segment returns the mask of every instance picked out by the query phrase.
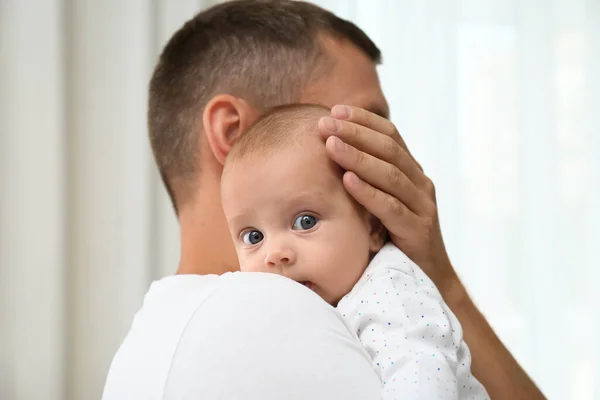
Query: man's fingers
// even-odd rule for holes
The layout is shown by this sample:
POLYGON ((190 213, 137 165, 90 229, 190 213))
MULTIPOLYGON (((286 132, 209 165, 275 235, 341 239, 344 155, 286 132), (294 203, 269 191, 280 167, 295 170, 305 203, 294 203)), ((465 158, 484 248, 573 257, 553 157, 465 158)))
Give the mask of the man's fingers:
POLYGON ((389 136, 380 133, 367 127, 346 121, 339 121, 335 124, 334 120, 328 117, 324 117, 319 122, 319 130, 324 133, 324 137, 333 136, 341 138, 344 142, 352 146, 361 151, 394 165, 404 173, 417 187, 421 187, 426 181, 426 177, 419 165, 406 149, 389 136), (334 131, 329 127, 336 127, 334 131))
MULTIPOLYGON (((375 131, 391 138, 403 148, 410 156, 419 169, 422 170, 422 166, 414 158, 400 134, 398 132, 394 124, 389 120, 381 116, 361 108, 345 105, 335 105, 331 111, 331 116, 335 119, 341 122, 346 121, 368 129, 368 130, 359 133, 366 135, 370 132, 375 131)), ((318 125, 324 134, 328 133, 321 120, 318 125)))
POLYGON ((412 155, 402 137, 393 123, 388 119, 362 108, 344 105, 337 105, 332 107, 331 114, 334 118, 347 121, 366 127, 390 137, 402 147, 410 156, 416 164, 419 169, 422 170, 421 166, 412 155))
POLYGON ((361 108, 343 105, 336 105, 331 110, 331 116, 337 119, 349 121, 369 128, 375 131, 380 132, 397 140, 402 146, 406 148, 406 146, 403 140, 398 133, 396 128, 392 122, 385 118, 361 108))
POLYGON ((343 182, 346 189, 355 199, 359 203, 365 207, 365 209, 379 219, 386 228, 391 233, 397 236, 402 236, 406 233, 410 233, 418 223, 418 217, 396 198, 376 188, 362 180, 353 172, 347 171, 343 177, 343 182))
POLYGON ((420 192, 412 181, 401 171, 394 165, 377 158, 372 155, 358 150, 352 146, 340 140, 338 137, 333 136, 327 139, 326 146, 327 151, 331 158, 345 170, 352 171, 364 181, 368 182, 372 186, 397 198, 415 213, 420 214, 424 211, 423 207, 425 203, 420 192))

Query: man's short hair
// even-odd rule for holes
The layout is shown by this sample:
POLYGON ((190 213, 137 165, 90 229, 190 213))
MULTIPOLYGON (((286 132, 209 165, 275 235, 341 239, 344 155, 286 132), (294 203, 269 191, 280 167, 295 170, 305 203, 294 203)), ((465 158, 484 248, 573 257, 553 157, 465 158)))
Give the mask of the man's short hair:
POLYGON ((202 110, 213 95, 221 93, 243 98, 260 109, 299 101, 302 89, 321 76, 328 64, 323 62, 325 57, 320 38, 322 34, 354 44, 378 65, 381 57, 380 51, 364 32, 355 25, 315 5, 301 1, 283 0, 239 0, 222 3, 199 13, 174 34, 163 50, 150 82, 148 119, 150 140, 155 160, 176 212, 192 195, 197 186, 199 167, 199 135, 202 129, 202 110))

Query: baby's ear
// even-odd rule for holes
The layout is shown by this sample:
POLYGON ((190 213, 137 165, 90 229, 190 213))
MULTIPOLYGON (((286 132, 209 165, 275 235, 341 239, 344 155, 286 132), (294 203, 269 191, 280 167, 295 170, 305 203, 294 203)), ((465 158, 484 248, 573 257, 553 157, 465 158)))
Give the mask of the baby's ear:
POLYGON ((370 224, 371 228, 370 233, 370 252, 375 253, 379 251, 385 244, 388 240, 388 234, 387 230, 384 226, 379 219, 371 215, 370 218, 370 224))

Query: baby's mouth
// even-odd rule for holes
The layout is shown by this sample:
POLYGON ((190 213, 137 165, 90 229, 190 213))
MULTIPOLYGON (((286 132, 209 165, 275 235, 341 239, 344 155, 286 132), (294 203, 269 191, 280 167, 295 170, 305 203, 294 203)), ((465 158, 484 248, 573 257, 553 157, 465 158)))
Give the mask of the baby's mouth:
POLYGON ((299 283, 303 285, 312 290, 313 286, 312 282, 308 281, 299 281, 299 283))

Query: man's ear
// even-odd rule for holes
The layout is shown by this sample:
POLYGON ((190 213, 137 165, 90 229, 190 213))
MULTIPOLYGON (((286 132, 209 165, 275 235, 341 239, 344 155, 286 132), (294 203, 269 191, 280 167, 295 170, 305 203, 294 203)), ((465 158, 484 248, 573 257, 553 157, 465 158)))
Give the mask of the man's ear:
POLYGON ((371 215, 370 218, 370 224, 371 228, 370 233, 370 252, 375 253, 379 251, 385 244, 388 240, 388 234, 387 230, 384 226, 379 219, 371 215))
POLYGON ((205 107, 203 113, 203 122, 204 132, 211 150, 216 160, 223 166, 226 157, 234 143, 248 127, 258 116, 258 111, 243 99, 225 94, 220 94, 211 98, 205 107))

